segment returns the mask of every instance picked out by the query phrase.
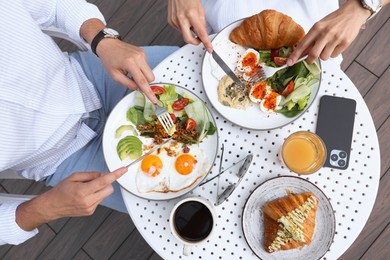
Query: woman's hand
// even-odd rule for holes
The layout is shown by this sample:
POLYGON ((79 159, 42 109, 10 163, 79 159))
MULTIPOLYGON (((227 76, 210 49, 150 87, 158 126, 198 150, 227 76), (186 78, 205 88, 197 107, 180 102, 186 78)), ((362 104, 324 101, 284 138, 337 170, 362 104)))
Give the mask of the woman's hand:
POLYGON ((168 23, 177 30, 182 33, 185 42, 197 45, 202 42, 208 52, 212 52, 212 45, 208 36, 206 29, 206 22, 205 13, 202 5, 201 0, 169 0, 168 11, 168 23), (195 32, 196 36, 191 33, 195 32))
POLYGON ((110 173, 88 172, 79 172, 73 174, 48 191, 37 197, 29 201, 23 203, 19 205, 16 211, 16 221, 21 228, 27 231, 31 230, 45 223, 64 217, 87 216, 92 215, 101 201, 110 195, 113 191, 112 183, 127 172, 127 168, 124 167, 110 173))
POLYGON ((306 54, 309 55, 306 61, 311 64, 319 57, 323 60, 336 57, 348 47, 357 36, 362 26, 370 15, 370 11, 362 7, 359 1, 355 0, 349 0, 344 5, 334 12, 325 17, 314 25, 300 43, 288 59, 287 63, 290 67, 302 56, 306 54))

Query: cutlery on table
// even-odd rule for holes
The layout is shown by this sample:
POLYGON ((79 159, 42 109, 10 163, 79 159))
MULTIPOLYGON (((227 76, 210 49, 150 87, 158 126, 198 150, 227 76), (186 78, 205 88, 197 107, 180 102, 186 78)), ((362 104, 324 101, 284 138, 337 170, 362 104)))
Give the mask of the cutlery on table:
POLYGON ((238 85, 243 88, 246 86, 241 82, 241 81, 230 68, 222 59, 217 53, 215 50, 213 50, 212 55, 213 58, 226 74, 238 85))
MULTIPOLYGON (((275 67, 271 67, 265 66, 255 72, 248 80, 251 84, 257 83, 258 82, 263 81, 268 78, 273 76, 276 72, 289 66, 286 64, 284 65, 279 67, 273 68, 275 67)), ((308 56, 307 54, 296 61, 296 63, 301 62, 299 61, 305 60, 308 56)))

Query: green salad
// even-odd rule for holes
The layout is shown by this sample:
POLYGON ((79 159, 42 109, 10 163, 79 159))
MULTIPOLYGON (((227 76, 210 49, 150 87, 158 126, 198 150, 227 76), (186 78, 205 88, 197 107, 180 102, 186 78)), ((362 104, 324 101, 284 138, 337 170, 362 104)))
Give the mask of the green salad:
POLYGON ((135 92, 134 96, 133 106, 128 109, 126 115, 126 120, 132 124, 119 126, 116 132, 116 138, 120 139, 117 148, 118 154, 122 161, 128 157, 132 159, 137 158, 142 155, 142 139, 147 138, 153 138, 153 142, 157 144, 162 143, 165 138, 171 137, 180 143, 185 147, 188 145, 200 143, 207 135, 212 135, 217 131, 213 124, 206 106, 203 101, 193 97, 185 92, 182 95, 177 93, 175 85, 156 85, 151 87, 158 100, 158 105, 166 108, 170 115, 174 125, 170 130, 168 135, 155 115, 156 106, 140 92, 135 92), (130 131, 131 137, 122 137, 125 131, 130 131))
MULTIPOLYGON (((307 104, 311 94, 312 87, 319 82, 318 76, 321 71, 317 61, 312 64, 308 64, 304 60, 290 67, 288 67, 277 72, 271 77, 266 80, 267 85, 271 87, 276 92, 282 96, 282 100, 279 104, 282 108, 274 111, 289 117, 293 117, 303 111, 307 104)), ((273 50, 260 50, 260 61, 267 66, 276 67, 284 65, 291 54, 291 49, 286 47, 273 50)))

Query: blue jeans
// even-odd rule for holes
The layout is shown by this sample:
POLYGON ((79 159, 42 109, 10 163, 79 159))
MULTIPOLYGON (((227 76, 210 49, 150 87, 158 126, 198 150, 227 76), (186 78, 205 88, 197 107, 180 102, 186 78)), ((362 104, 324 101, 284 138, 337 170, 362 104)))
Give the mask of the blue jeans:
MULTIPOLYGON (((114 107, 130 90, 115 82, 106 71, 98 58, 91 52, 77 52, 70 54, 79 61, 86 75, 95 87, 101 100, 102 108, 91 113, 86 123, 89 127, 97 133, 97 136, 84 147, 69 157, 57 168, 56 172, 45 180, 47 185, 53 186, 70 175, 75 172, 85 172, 90 171, 105 172, 109 171, 104 159, 102 145, 102 138, 105 123, 110 113, 114 107)), ((178 49, 178 47, 170 46, 149 46, 143 48, 146 52, 148 64, 152 69, 160 63, 165 58, 178 49)), ((127 211, 122 197, 118 183, 113 182, 114 192, 100 204, 119 211, 127 213, 127 211)))

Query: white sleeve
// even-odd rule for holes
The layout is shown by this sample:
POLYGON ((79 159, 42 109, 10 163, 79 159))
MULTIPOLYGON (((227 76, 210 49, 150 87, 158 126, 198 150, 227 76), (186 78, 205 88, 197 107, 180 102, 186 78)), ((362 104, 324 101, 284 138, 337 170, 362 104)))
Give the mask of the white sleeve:
POLYGON ((38 233, 38 228, 28 232, 23 230, 19 226, 16 222, 16 210, 17 206, 23 202, 23 200, 7 200, 0 203, 0 245, 9 244, 17 245, 29 239, 34 236, 38 233))
POLYGON ((35 21, 43 27, 49 27, 51 26, 59 28, 68 34, 73 39, 81 41, 82 39, 79 32, 82 24, 89 19, 96 18, 100 20, 106 25, 106 22, 103 15, 95 5, 89 3, 84 0, 22 0, 25 7, 35 21))

